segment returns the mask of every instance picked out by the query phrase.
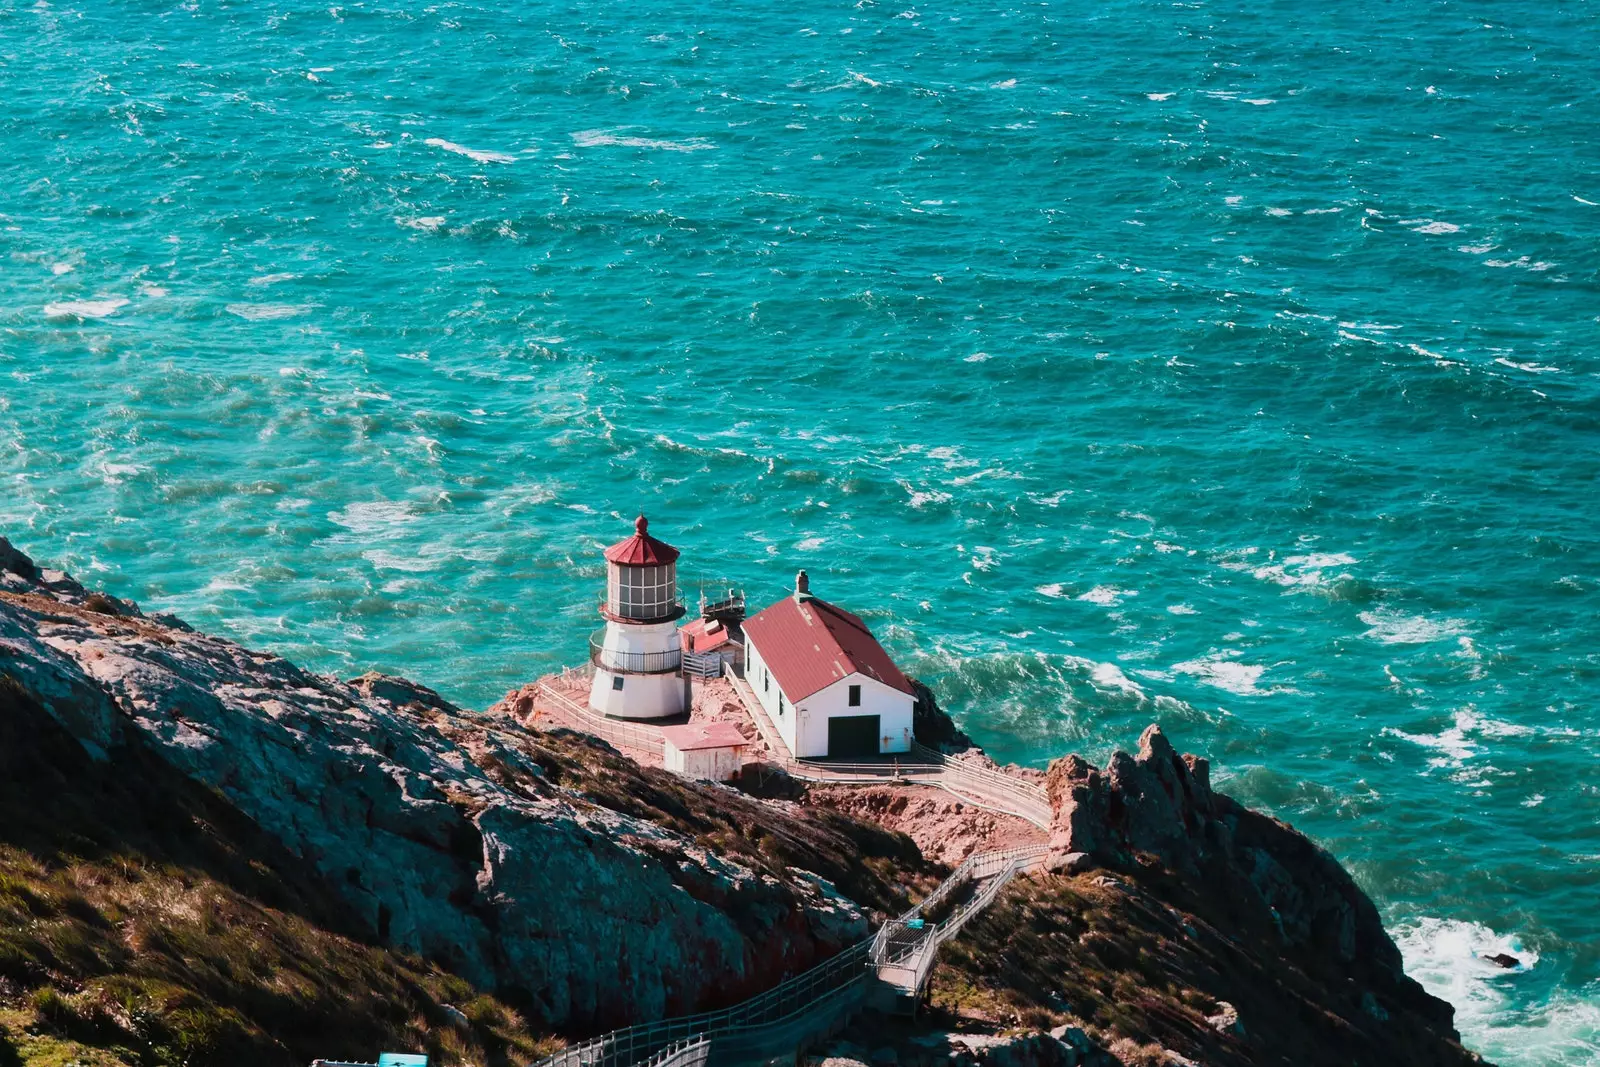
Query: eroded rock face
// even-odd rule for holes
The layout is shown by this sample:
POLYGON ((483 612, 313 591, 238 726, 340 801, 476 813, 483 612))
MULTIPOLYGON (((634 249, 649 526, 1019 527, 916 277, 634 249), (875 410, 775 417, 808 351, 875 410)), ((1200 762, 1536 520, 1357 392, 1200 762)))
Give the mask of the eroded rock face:
POLYGON ((866 934, 867 916, 820 878, 796 873, 781 879, 718 855, 665 827, 600 806, 550 780, 527 744, 531 736, 509 715, 467 715, 425 687, 377 674, 342 683, 86 590, 63 574, 41 569, 0 538, 0 671, 30 691, 94 755, 126 743, 148 744, 190 778, 213 787, 339 889, 380 938, 444 961, 478 984, 523 991, 546 1025, 576 1031, 688 1011, 767 984, 866 934))
POLYGON ((1277 926, 1287 947, 1307 948, 1344 964, 1361 957, 1376 962, 1397 977, 1402 975, 1401 954, 1383 928, 1375 906, 1333 857, 1284 823, 1245 808, 1211 788, 1208 761, 1192 755, 1179 755, 1157 725, 1150 725, 1141 736, 1137 756, 1115 751, 1103 773, 1076 755, 1053 761, 1046 776, 1053 809, 1051 864, 1058 869, 1084 870, 1086 857, 1109 866, 1126 866, 1137 853, 1151 855, 1170 868, 1206 884, 1230 886, 1248 898, 1277 926))

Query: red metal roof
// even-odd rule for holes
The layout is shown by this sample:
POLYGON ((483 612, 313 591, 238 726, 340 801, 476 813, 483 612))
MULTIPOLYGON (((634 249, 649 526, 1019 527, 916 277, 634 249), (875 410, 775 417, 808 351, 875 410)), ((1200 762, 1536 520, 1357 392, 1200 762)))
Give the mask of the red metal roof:
POLYGON ((604 555, 608 562, 626 566, 641 566, 671 564, 679 558, 679 550, 647 534, 648 522, 642 513, 635 521, 635 534, 607 548, 604 555))
POLYGON ((761 657, 791 701, 797 702, 854 673, 864 674, 909 695, 915 695, 912 686, 858 616, 817 598, 804 595, 786 597, 744 622, 744 634, 759 650, 761 657))
POLYGON ((702 618, 685 625, 679 631, 682 650, 688 652, 709 652, 729 642, 730 634, 727 626, 719 621, 702 618))
POLYGON ((731 722, 707 722, 661 727, 660 731, 664 739, 680 751, 741 747, 751 744, 731 722))

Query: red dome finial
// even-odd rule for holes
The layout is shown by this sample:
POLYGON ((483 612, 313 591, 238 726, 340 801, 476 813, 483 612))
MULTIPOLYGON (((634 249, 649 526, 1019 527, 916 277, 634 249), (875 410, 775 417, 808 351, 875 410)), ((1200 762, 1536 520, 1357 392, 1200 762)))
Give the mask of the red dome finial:
POLYGON ((636 534, 643 535, 647 533, 648 525, 648 520, 642 513, 636 518, 635 525, 636 534))

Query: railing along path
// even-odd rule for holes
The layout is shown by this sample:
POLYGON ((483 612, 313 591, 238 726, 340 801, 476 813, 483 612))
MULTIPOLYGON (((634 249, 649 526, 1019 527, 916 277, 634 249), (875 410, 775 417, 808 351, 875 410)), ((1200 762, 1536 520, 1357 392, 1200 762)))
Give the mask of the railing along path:
POLYGON ((731 1008, 623 1028, 569 1047, 541 1061, 535 1067, 699 1067, 710 1062, 723 1067, 773 1058, 790 1052, 838 1027, 865 1006, 876 982, 901 995, 919 993, 930 971, 938 945, 954 936, 971 916, 982 910, 1017 872, 1042 864, 1047 849, 1039 847, 975 854, 957 868, 927 898, 870 936, 809 970, 731 1008), (941 922, 927 925, 912 954, 891 952, 891 929, 902 930, 963 887, 974 882, 982 883, 975 894, 941 922), (902 980, 900 972, 909 972, 912 981, 902 980))
MULTIPOLYGON (((1042 865, 1047 849, 1042 846, 974 854, 961 864, 929 896, 874 934, 808 971, 728 1009, 623 1028, 568 1048, 542 1061, 536 1067, 728 1067, 784 1055, 838 1027, 865 1005, 870 991, 884 989, 902 998, 920 995, 942 943, 955 936, 1017 873, 1042 865), (936 923, 926 918, 968 886, 973 893, 936 923)), ((728 675, 772 752, 774 762, 793 777, 825 784, 878 784, 887 781, 907 781, 942 787, 973 805, 1017 816, 1047 828, 1051 813, 1046 792, 1039 786, 999 772, 957 761, 924 746, 913 745, 912 760, 874 763, 841 763, 794 759, 744 680, 728 675)), ((541 682, 536 693, 565 721, 632 754, 661 760, 665 740, 657 727, 607 718, 566 695, 561 688, 580 688, 589 672, 579 667, 562 675, 560 688, 541 682)))

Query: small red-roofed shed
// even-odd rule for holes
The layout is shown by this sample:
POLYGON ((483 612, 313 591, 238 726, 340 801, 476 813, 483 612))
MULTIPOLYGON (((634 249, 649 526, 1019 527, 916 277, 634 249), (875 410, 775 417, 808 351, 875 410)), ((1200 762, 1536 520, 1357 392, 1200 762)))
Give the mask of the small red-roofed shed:
POLYGON ((728 781, 738 777, 744 752, 750 743, 733 724, 725 722, 708 722, 662 727, 664 765, 668 770, 690 778, 714 781, 728 781))
POLYGON ((915 690, 910 682, 858 616, 812 595, 806 572, 798 573, 795 592, 745 622, 746 678, 796 758, 838 757, 855 758, 910 751, 915 690))

